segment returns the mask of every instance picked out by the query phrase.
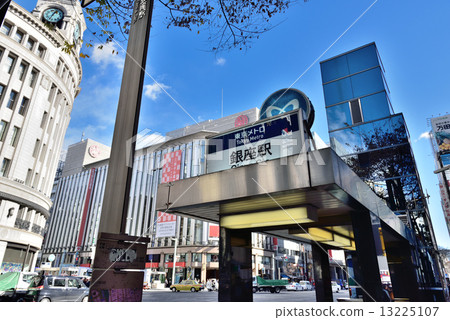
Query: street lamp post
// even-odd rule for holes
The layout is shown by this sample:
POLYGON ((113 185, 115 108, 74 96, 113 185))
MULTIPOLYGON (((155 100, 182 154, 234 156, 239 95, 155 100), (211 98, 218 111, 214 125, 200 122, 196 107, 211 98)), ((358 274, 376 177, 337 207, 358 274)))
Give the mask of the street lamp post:
POLYGON ((178 238, 170 238, 170 239, 175 241, 174 252, 173 261, 172 278, 172 284, 175 284, 175 272, 176 264, 177 250, 178 238))

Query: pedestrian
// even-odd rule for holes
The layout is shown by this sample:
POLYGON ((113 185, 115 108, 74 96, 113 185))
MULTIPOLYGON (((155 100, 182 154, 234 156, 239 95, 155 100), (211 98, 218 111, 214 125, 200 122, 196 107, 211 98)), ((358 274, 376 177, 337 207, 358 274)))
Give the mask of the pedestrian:
POLYGON ((389 289, 387 284, 384 284, 382 288, 383 292, 383 298, 382 302, 391 302, 392 300, 391 301, 391 296, 389 292, 389 289))
POLYGON ((212 291, 212 287, 211 280, 207 280, 206 287, 208 291, 212 291))

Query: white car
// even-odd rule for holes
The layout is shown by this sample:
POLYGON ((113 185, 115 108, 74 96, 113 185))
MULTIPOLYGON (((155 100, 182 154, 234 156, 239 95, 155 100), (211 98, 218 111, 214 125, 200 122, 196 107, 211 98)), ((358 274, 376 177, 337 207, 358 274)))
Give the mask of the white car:
POLYGON ((309 281, 300 281, 299 284, 301 288, 300 290, 305 291, 313 290, 313 287, 309 281))
POLYGON ((286 290, 291 291, 301 291, 302 289, 300 284, 296 282, 291 282, 287 285, 286 286, 286 290))
POLYGON ((336 292, 337 293, 339 292, 341 287, 340 286, 336 281, 331 281, 332 292, 336 292))

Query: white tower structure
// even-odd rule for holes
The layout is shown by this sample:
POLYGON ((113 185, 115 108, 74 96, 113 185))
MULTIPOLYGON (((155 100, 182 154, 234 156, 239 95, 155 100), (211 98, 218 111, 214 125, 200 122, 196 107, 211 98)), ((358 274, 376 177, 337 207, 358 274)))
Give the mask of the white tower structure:
POLYGON ((11 3, 0 31, 0 273, 10 271, 30 270, 34 268, 38 252, 41 248, 46 223, 51 205, 50 195, 66 130, 70 120, 70 115, 75 98, 80 90, 79 86, 82 75, 82 69, 79 57, 82 36, 86 26, 79 0, 38 0, 35 8, 31 13, 14 2, 11 3), (70 54, 61 49, 69 48, 70 54))

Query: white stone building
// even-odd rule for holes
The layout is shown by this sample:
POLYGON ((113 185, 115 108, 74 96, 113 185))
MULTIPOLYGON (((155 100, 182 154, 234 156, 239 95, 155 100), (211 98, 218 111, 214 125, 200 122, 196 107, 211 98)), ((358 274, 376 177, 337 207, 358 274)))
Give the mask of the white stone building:
POLYGON ((35 8, 31 13, 15 3, 11 3, 0 30, 0 269, 0 273, 7 271, 28 270, 33 268, 43 241, 44 229, 51 205, 50 195, 66 130, 70 120, 70 115, 75 98, 80 90, 79 86, 82 75, 82 69, 79 57, 82 35, 86 27, 79 1, 73 0, 38 0, 35 8), (62 51, 65 42, 75 44, 70 55, 62 51))

